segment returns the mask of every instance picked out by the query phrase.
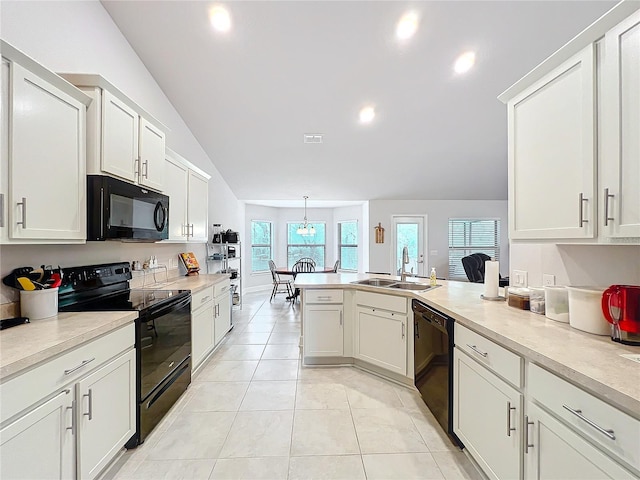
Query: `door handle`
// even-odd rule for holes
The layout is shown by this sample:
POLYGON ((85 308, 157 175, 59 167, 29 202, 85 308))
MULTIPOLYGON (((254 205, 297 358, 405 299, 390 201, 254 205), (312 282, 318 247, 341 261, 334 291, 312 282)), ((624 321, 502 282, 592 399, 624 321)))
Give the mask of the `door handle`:
POLYGON ((194 224, 190 224, 189 227, 191 231, 190 236, 193 237, 194 235, 194 224))
POLYGON ((15 223, 18 225, 22 225, 22 228, 27 228, 27 201, 26 197, 22 197, 22 202, 18 202, 17 205, 21 206, 22 212, 22 221, 18 222, 15 223))
POLYGON ((507 401, 507 410, 506 408, 507 416, 507 427, 506 432, 507 430, 507 436, 511 437, 511 432, 516 430, 516 428, 511 426, 511 410, 515 411, 517 407, 512 407, 510 401, 507 401))
POLYGON ((75 400, 73 400, 71 406, 66 408, 68 409, 66 410, 71 410, 71 425, 70 427, 66 427, 66 430, 71 430, 72 435, 76 435, 75 410, 75 400))
POLYGON ((92 419, 92 389, 88 389, 88 394, 84 394, 83 397, 88 397, 88 412, 84 413, 83 412, 83 416, 88 416, 89 421, 93 420, 92 419))
POLYGON ((466 344, 467 346, 468 347, 472 349, 475 352, 485 358, 489 355, 488 354, 487 352, 483 352, 476 347, 476 345, 466 344))
POLYGON ((609 193, 609 188, 605 188, 604 191, 604 226, 608 226, 609 222, 614 220, 614 217, 609 217, 609 199, 614 197, 614 195, 609 193))
POLYGON ((534 425, 534 422, 530 422, 528 416, 525 416, 525 436, 524 440, 525 450, 525 454, 529 454, 529 448, 533 448, 535 444, 530 444, 529 441, 529 427, 530 425, 534 425))
POLYGON ((140 157, 138 157, 134 159, 134 177, 137 177, 139 174, 140 157))
POLYGON ((402 322, 402 339, 406 338, 405 337, 405 324, 406 323, 402 322))
POLYGON ((344 312, 340 311, 340 325, 342 328, 343 324, 343 313, 344 312))
POLYGON ((81 368, 85 366, 95 360, 95 357, 92 358, 87 360, 81 361, 83 362, 79 365, 71 369, 65 370, 64 371, 64 375, 68 375, 81 368))
POLYGON ((5 222, 4 203, 4 194, 0 192, 0 227, 5 227, 5 222))
POLYGON ((148 178, 148 160, 145 160, 143 163, 142 175, 144 178, 148 178))
POLYGON ((574 415, 592 427, 612 440, 616 439, 614 430, 610 429, 606 429, 598 425, 594 422, 583 415, 581 410, 577 409, 573 409, 564 404, 563 403, 563 408, 567 410, 574 415))
POLYGON ((584 198, 584 194, 581 192, 579 195, 579 227, 582 228, 584 223, 588 223, 590 221, 588 220, 583 218, 584 214, 584 203, 589 201, 587 200, 589 199, 584 198))

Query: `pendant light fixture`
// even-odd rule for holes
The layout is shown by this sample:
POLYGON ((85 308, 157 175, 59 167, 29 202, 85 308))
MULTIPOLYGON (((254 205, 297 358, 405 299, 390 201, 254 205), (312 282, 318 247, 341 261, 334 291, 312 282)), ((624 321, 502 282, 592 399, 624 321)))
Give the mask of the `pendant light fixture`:
POLYGON ((307 202, 308 196, 304 196, 304 223, 299 225, 297 229, 296 233, 303 236, 314 235, 316 234, 316 230, 313 225, 308 223, 307 218, 307 202))

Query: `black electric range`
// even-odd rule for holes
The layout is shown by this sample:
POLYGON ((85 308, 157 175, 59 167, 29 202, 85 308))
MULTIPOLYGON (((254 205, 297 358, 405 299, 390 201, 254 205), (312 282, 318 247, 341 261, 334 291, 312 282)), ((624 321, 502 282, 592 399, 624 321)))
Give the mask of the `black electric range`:
POLYGON ((63 282, 59 291, 59 311, 138 311, 139 315, 135 325, 136 335, 135 343, 137 364, 137 425, 136 434, 125 444, 128 449, 142 443, 150 432, 187 388, 191 380, 191 317, 190 313, 191 295, 189 290, 167 290, 129 289, 129 281, 132 277, 129 263, 115 263, 67 268, 63 269, 63 282))

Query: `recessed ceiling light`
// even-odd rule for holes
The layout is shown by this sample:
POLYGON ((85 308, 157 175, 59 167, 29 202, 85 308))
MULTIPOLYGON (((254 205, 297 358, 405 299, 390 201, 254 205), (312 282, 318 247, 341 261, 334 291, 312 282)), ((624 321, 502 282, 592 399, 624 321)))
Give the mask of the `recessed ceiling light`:
POLYGON ((361 123, 369 123, 374 119, 375 115, 375 111, 374 107, 370 106, 361 109, 359 114, 359 118, 361 123))
POLYGON ((401 40, 405 40, 410 38, 414 35, 417 30, 419 17, 416 12, 411 11, 403 15, 397 24, 396 29, 396 34, 397 38, 401 40))
POLYGON ((470 70, 473 66, 475 62, 475 52, 470 51, 464 53, 457 58, 454 67, 455 72, 460 74, 465 73, 470 70))
POLYGON ((225 7, 221 6, 215 6, 210 9, 209 15, 210 21, 214 29, 220 32, 228 32, 231 27, 231 19, 230 15, 228 11, 225 7))

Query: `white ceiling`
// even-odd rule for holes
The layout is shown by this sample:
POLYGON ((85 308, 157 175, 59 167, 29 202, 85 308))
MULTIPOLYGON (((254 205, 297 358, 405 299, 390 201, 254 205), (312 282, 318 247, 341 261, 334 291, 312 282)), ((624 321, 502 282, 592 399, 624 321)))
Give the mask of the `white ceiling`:
POLYGON ((233 29, 227 36, 214 32, 208 20, 209 1, 101 1, 239 199, 251 201, 300 200, 306 194, 311 200, 428 199, 507 199, 506 108, 495 97, 614 5, 611 1, 495 1, 423 1, 259 1, 225 2, 232 15, 233 29), (420 13, 421 20, 417 35, 402 45, 394 37, 395 22, 410 8, 420 13), (452 68, 456 56, 467 50, 476 50, 476 67, 466 75, 455 75, 452 68), (358 124, 358 110, 367 103, 375 105, 377 115, 372 125, 358 124), (324 133, 324 144, 303 144, 303 133, 324 133))

